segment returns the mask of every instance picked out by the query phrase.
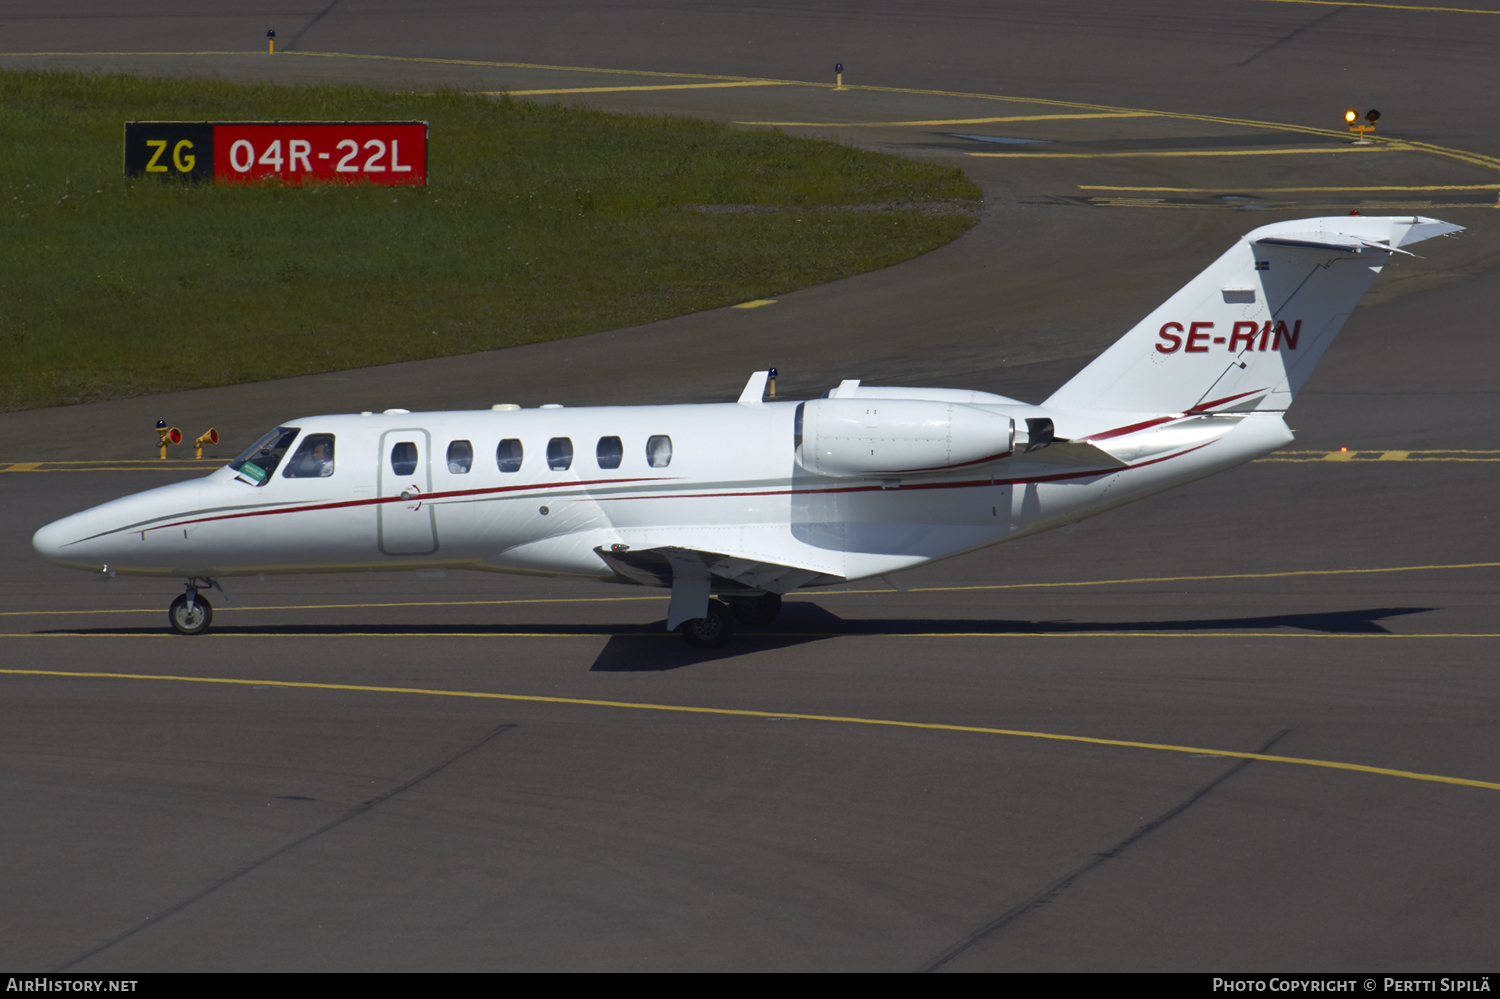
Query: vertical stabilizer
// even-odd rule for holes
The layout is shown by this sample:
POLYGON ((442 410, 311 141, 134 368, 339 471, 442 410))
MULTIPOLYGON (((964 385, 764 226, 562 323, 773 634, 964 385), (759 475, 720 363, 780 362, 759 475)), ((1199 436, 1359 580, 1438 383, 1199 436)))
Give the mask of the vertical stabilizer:
POLYGON ((1463 228, 1430 218, 1337 216, 1276 223, 1253 230, 1049 398, 1047 408, 1150 412, 1285 410, 1375 277, 1401 247, 1463 228))

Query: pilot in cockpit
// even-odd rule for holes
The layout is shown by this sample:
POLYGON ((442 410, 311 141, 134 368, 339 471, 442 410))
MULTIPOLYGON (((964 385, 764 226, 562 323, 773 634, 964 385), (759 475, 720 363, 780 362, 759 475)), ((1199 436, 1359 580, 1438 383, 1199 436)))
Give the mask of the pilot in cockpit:
POLYGON ((284 475, 289 478, 308 477, 327 477, 334 473, 334 436, 330 434, 310 434, 302 443, 288 465, 284 475))

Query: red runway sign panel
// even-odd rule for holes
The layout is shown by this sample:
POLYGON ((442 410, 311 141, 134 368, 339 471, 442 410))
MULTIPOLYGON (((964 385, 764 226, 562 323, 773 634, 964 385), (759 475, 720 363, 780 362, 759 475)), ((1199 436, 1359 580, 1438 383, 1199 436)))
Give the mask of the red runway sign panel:
POLYGON ((427 122, 131 122, 125 126, 125 171, 128 176, 158 176, 205 180, 220 184, 375 184, 391 186, 425 186, 427 182, 427 122))

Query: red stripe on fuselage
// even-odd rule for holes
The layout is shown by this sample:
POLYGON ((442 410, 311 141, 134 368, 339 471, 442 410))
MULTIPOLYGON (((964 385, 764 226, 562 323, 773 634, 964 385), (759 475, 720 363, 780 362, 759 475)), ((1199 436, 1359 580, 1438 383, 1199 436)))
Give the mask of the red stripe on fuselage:
MULTIPOLYGON (((1185 455, 1214 443, 1209 441, 1184 451, 1117 469, 1085 470, 1041 476, 956 482, 916 483, 897 485, 896 490, 975 488, 1026 483, 1052 482, 1110 475, 1151 465, 1185 455)), ((399 496, 389 496, 251 511, 175 521, 146 528, 130 528, 130 532, 145 532, 224 520, 281 514, 367 506, 385 503, 410 501, 399 496)), ((881 484, 802 489, 792 488, 736 492, 660 494, 610 497, 585 496, 596 502, 653 499, 740 497, 801 494, 805 495, 890 490, 881 484)), ((628 478, 604 480, 585 480, 568 484, 534 484, 421 494, 423 501, 467 496, 490 495, 575 486, 610 485, 638 482, 672 481, 667 479, 628 478)))
POLYGON ((649 495, 639 496, 593 497, 598 502, 651 499, 737 497, 793 494, 800 495, 890 490, 974 488, 1037 482, 1050 482, 1117 474, 1121 472, 1144 467, 1185 455, 1214 443, 1210 441, 1171 455, 1156 458, 1123 468, 1079 471, 1027 478, 993 479, 972 481, 904 484, 894 487, 875 484, 868 485, 803 489, 792 488, 757 491, 713 493, 686 493, 667 496, 649 495))
MULTIPOLYGON (((131 534, 136 530, 151 531, 230 519, 375 505, 396 502, 409 502, 410 498, 395 495, 325 503, 256 510, 176 521, 141 529, 131 528, 131 534)), ((481 495, 491 495, 541 489, 555 489, 576 486, 609 485, 637 482, 671 481, 642 477, 604 480, 586 480, 570 483, 553 483, 495 487, 417 494, 422 502, 441 499, 481 495)))

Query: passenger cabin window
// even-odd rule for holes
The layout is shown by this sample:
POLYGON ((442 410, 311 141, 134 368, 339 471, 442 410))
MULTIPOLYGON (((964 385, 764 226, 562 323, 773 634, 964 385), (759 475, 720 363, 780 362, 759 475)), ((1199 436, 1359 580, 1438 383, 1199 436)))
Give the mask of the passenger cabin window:
POLYGON ((415 442, 398 442, 393 446, 390 458, 391 468, 395 475, 404 477, 411 475, 415 472, 418 462, 418 450, 415 442))
POLYGON ((299 428, 287 427, 278 427, 265 435, 227 466, 258 486, 263 486, 279 465, 287 450, 300 432, 299 428))
POLYGON ((523 448, 521 440, 516 439, 506 439, 501 441, 497 447, 496 458, 499 470, 504 473, 513 473, 519 471, 522 465, 523 457, 523 448))
POLYGON ((549 468, 553 470, 566 470, 570 468, 573 457, 573 446, 570 438, 552 438, 547 445, 547 460, 549 468))
POLYGON ((289 478, 317 478, 331 476, 334 471, 334 449, 335 437, 331 434, 308 434, 302 441, 293 456, 287 464, 283 476, 289 478))
POLYGON ((661 435, 649 437, 646 448, 646 453, 649 465, 654 468, 663 468, 669 466, 673 452, 672 443, 669 436, 661 435))
POLYGON ((602 469, 619 469, 623 456, 623 445, 620 437, 614 436, 608 436, 599 438, 596 450, 597 464, 602 469))
POLYGON ((466 440, 456 440, 449 443, 446 456, 448 471, 453 474, 466 474, 471 470, 473 459, 473 450, 471 442, 466 440))

